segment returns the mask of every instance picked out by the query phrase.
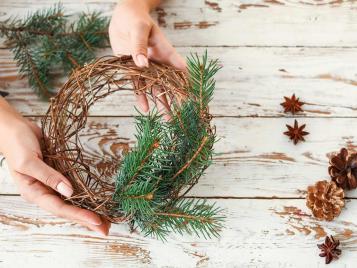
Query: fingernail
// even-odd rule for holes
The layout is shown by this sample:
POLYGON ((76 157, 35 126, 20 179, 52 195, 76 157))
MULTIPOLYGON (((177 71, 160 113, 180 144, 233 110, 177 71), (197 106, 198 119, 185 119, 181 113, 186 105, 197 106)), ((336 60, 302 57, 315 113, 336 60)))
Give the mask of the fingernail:
POLYGON ((100 233, 105 236, 108 236, 109 232, 109 229, 104 229, 106 230, 101 230, 100 233))
POLYGON ((96 218, 91 218, 87 220, 88 223, 92 225, 96 225, 98 226, 102 224, 103 222, 101 218, 99 217, 94 217, 96 218))
POLYGON ((139 65, 139 67, 148 67, 149 63, 148 65, 148 60, 146 56, 142 54, 138 54, 136 57, 137 61, 139 65))
POLYGON ((63 182, 60 182, 57 186, 57 188, 58 192, 67 197, 70 197, 73 193, 73 189, 63 182))

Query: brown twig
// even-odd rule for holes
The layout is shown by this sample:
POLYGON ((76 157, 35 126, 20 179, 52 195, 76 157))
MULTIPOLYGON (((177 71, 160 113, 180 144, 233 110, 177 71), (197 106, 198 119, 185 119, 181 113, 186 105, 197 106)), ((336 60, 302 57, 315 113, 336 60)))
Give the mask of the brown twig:
POLYGON ((202 140, 200 145, 199 147, 192 157, 185 164, 172 178, 173 179, 177 178, 184 170, 186 170, 197 157, 199 155, 207 141, 208 141, 208 137, 206 135, 202 140))
POLYGON ((170 213, 160 212, 156 212, 155 215, 161 216, 174 217, 179 218, 183 218, 191 220, 198 220, 202 222, 206 222, 211 221, 207 218, 196 216, 190 215, 179 213, 170 213))
MULTIPOLYGON (((86 155, 80 140, 80 132, 85 128, 90 107, 98 101, 118 91, 126 90, 137 91, 132 82, 140 79, 146 87, 141 87, 140 91, 151 99, 155 98, 149 87, 159 86, 173 104, 187 97, 187 79, 185 73, 170 67, 151 62, 149 68, 138 68, 129 55, 121 57, 105 57, 83 67, 75 69, 68 80, 63 86, 55 98, 51 99, 50 107, 42 120, 42 129, 44 138, 44 158, 56 169, 67 177, 71 182, 74 188, 74 195, 67 200, 73 204, 96 212, 113 222, 121 222, 126 219, 130 220, 121 212, 115 209, 118 204, 112 199, 115 189, 113 178, 114 174, 100 172, 91 163, 92 155, 86 155)), ((134 196, 131 198, 153 198, 149 195, 144 196, 134 196)))
POLYGON ((156 148, 158 148, 159 144, 158 140, 157 142, 156 140, 150 147, 147 154, 141 162, 139 166, 134 175, 130 178, 125 187, 123 191, 125 191, 132 183, 136 178, 142 169, 145 165, 145 164, 156 148))

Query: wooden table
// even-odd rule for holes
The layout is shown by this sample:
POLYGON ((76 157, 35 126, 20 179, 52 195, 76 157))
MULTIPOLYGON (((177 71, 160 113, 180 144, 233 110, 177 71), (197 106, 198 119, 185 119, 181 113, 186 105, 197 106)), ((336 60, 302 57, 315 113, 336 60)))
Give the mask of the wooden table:
MULTIPOLYGON (((113 226, 109 237, 102 237, 67 221, 54 217, 23 201, 12 183, 6 168, 6 160, 0 172, 0 267, 9 267, 171 267, 324 267, 324 260, 318 257, 317 244, 329 233, 342 240, 343 256, 328 267, 357 267, 357 191, 348 192, 346 208, 334 222, 321 222, 313 218, 305 205, 306 186, 327 177, 328 155, 344 146, 352 150, 356 150, 357 84, 357 2, 353 0, 305 0, 301 1, 267 0, 179 0, 165 1, 154 15, 169 38, 183 55, 207 49, 211 57, 219 58, 224 68, 217 76, 217 88, 211 111, 215 116, 214 120, 220 140, 216 146, 215 162, 191 193, 192 196, 205 197, 224 208, 227 218, 225 227, 219 239, 206 240, 188 236, 171 235, 167 243, 144 237, 137 233, 131 234, 126 225, 113 226), (306 103, 304 113, 297 116, 299 121, 307 124, 307 141, 295 147, 282 133, 286 123, 291 124, 294 119, 283 113, 280 105, 283 97, 295 93, 306 103)), ((134 143, 133 134, 134 97, 127 92, 118 98, 109 98, 92 108, 87 131, 83 136, 85 146, 109 159, 124 147, 134 143)), ((38 121, 47 109, 48 103, 40 101, 28 86, 26 80, 19 77, 16 65, 9 50, 3 46, 0 50, 0 88, 10 92, 9 101, 26 116, 38 121)), ((51 5, 52 1, 1 0, 0 5, 0 20, 16 15, 22 16, 29 11, 51 5)), ((100 10, 109 15, 116 1, 76 1, 62 0, 69 13, 84 10, 100 10)), ((104 54, 110 54, 109 48, 104 54)))

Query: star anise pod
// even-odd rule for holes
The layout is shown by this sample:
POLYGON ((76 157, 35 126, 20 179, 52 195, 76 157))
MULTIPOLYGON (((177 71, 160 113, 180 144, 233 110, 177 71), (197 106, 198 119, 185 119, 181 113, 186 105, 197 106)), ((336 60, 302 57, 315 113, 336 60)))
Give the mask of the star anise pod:
POLYGON ((328 169, 330 175, 333 181, 335 181, 338 186, 344 189, 353 189, 357 188, 357 153, 350 154, 346 148, 342 148, 338 154, 334 155, 330 158, 330 165, 328 169))
POLYGON ((299 101, 299 98, 296 98, 295 94, 294 93, 291 97, 291 98, 284 96, 285 102, 281 103, 280 105, 284 107, 284 111, 285 113, 290 112, 293 114, 303 111, 304 110, 300 107, 305 104, 304 103, 304 102, 299 101))
POLYGON ((5 97, 9 95, 9 93, 4 91, 0 91, 0 96, 5 97))
POLYGON ((339 241, 334 239, 333 236, 328 237, 327 235, 323 244, 319 244, 317 245, 321 252, 319 255, 321 257, 325 257, 325 263, 328 264, 334 259, 338 259, 339 257, 337 256, 341 255, 341 249, 338 249, 340 243, 339 241))
POLYGON ((289 137, 291 141, 292 139, 295 145, 300 141, 305 141, 304 136, 308 135, 310 133, 303 130, 306 126, 306 124, 304 124, 301 126, 299 126, 297 120, 295 120, 294 125, 293 127, 289 125, 285 125, 288 129, 289 130, 283 133, 289 137))

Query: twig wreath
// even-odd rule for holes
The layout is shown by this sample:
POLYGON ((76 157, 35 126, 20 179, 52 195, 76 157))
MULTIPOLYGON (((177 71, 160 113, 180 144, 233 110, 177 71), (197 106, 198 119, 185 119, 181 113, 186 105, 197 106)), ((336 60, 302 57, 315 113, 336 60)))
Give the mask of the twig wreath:
POLYGON ((42 127, 45 140, 44 153, 46 161, 69 179, 74 187, 74 195, 67 199, 73 204, 97 212, 114 223, 128 222, 133 229, 137 227, 146 235, 150 235, 163 239, 171 231, 193 233, 206 237, 217 236, 222 226, 221 210, 214 204, 209 204, 203 199, 184 198, 201 176, 212 161, 213 145, 216 140, 215 130, 211 123, 211 117, 208 108, 215 86, 214 75, 219 69, 217 61, 208 60, 206 53, 202 58, 192 54, 187 60, 188 74, 171 67, 151 62, 149 68, 137 68, 131 57, 105 57, 75 70, 55 98, 51 98, 51 104, 42 122, 42 127), (109 177, 94 171, 94 167, 85 163, 79 133, 85 126, 89 109, 97 101, 119 90, 132 90, 140 92, 155 101, 154 88, 159 87, 169 100, 171 109, 169 121, 165 121, 155 109, 146 116, 142 114, 136 117, 136 146, 122 158, 117 174, 113 177, 109 177))

